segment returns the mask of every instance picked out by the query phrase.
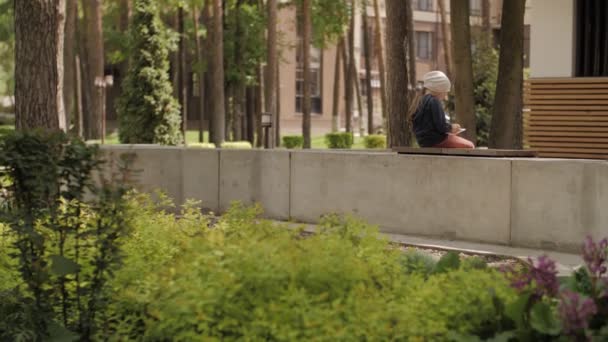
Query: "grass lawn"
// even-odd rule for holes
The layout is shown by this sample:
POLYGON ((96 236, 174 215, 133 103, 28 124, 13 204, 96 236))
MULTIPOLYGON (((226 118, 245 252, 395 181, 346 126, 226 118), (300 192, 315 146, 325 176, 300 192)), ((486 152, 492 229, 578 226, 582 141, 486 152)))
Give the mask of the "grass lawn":
MULTIPOLYGON (((311 145, 313 149, 327 149, 324 136, 314 136, 311 141, 311 145)), ((199 133, 198 130, 189 130, 186 135, 188 143, 194 143, 198 142, 199 133)), ((107 135, 105 141, 106 144, 119 144, 118 135, 116 131, 107 135)), ((353 149, 364 149, 363 141, 363 137, 355 137, 354 140, 353 149)), ((0 136, 14 130, 14 125, 0 125, 0 136)), ((208 141, 208 133, 206 130, 204 133, 204 141, 208 141)), ((91 140, 88 142, 97 143, 101 143, 101 140, 91 140)))

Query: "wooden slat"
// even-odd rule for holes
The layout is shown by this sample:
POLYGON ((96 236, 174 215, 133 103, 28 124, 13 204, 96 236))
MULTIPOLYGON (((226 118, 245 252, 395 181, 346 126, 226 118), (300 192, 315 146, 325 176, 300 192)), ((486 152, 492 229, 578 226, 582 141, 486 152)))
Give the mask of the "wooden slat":
POLYGON ((590 132, 586 131, 572 132, 564 132, 564 131, 557 133, 554 131, 531 131, 527 130, 525 133, 525 136, 530 137, 541 137, 541 136, 545 137, 549 136, 550 137, 558 136, 565 137, 582 137, 589 138, 604 137, 608 136, 608 134, 600 132, 590 132))
POLYGON ((553 152, 539 152, 539 156, 541 157, 548 158, 560 158, 593 159, 608 159, 608 155, 600 154, 575 153, 553 152))
POLYGON ((532 115, 524 117, 526 120, 541 121, 563 121, 584 122, 595 122, 608 121, 608 116, 581 116, 551 115, 532 115))
POLYGON ((541 116, 546 115, 570 115, 589 116, 593 116, 608 115, 608 111, 573 111, 551 110, 546 111, 534 109, 529 111, 524 111, 524 115, 533 115, 533 116, 537 115, 541 116))
POLYGON ((604 121, 588 122, 578 121, 580 122, 564 121, 555 120, 549 121, 538 121, 534 118, 525 121, 530 127, 534 127, 557 126, 580 127, 603 127, 608 126, 608 122, 604 121))
POLYGON ((608 83, 605 84, 599 83, 597 84, 536 84, 532 86, 535 89, 544 89, 542 90, 551 89, 604 89, 608 88, 608 83))
POLYGON ((530 132, 552 132, 556 135, 561 135, 555 132, 600 132, 608 133, 608 127, 581 127, 561 126, 563 127, 555 126, 533 126, 529 128, 530 132))
POLYGON ((534 107, 538 105, 570 105, 579 106, 583 105, 588 106, 597 105, 606 107, 608 104, 608 100, 602 100, 580 99, 578 100, 574 99, 557 100, 559 99, 551 100, 536 100, 532 99, 527 102, 528 106, 534 107))
POLYGON ((524 95, 557 95, 561 94, 566 95, 583 95, 592 94, 590 95, 597 94, 608 94, 608 88, 604 88, 580 89, 539 89, 533 88, 535 89, 524 89, 524 95))
POLYGON ((553 142, 570 142, 575 143, 579 142, 596 143, 604 143, 608 144, 608 137, 567 137, 545 136, 532 136, 525 139, 528 142, 532 143, 553 142))
POLYGON ((566 110, 579 111, 583 110, 588 111, 606 111, 608 108, 608 106, 604 105, 597 106, 583 105, 578 106, 574 105, 535 105, 531 106, 531 110, 566 110))
POLYGON ((543 95, 539 94, 530 94, 529 99, 533 101, 552 100, 559 100, 557 101, 566 100, 608 100, 608 91, 604 94, 583 94, 577 95, 563 94, 559 93, 547 95, 547 94, 543 95))
POLYGON ((549 147, 534 147, 534 149, 539 151, 540 152, 562 152, 581 153, 585 153, 592 154, 590 153, 604 154, 608 155, 608 150, 606 149, 581 148, 577 148, 561 147, 557 148, 549 147))
POLYGON ((536 78, 528 80, 532 85, 549 83, 550 84, 560 83, 565 84, 569 84, 592 83, 608 83, 608 78, 604 77, 585 77, 569 78, 557 77, 555 78, 536 78))
POLYGON ((602 149, 608 153, 608 142, 603 143, 593 142, 582 143, 572 142, 566 142, 544 141, 533 141, 529 144, 535 148, 548 147, 574 147, 581 148, 598 149, 602 149))

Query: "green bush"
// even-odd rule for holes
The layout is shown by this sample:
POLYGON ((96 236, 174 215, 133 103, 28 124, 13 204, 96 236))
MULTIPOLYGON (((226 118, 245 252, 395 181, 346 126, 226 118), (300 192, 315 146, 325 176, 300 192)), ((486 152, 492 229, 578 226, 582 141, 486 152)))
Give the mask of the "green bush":
POLYGON ((216 147, 214 143, 188 143, 188 147, 196 148, 209 149, 215 149, 216 147))
POLYGON ((369 135, 364 138, 364 144, 365 148, 370 149, 385 149, 387 146, 387 140, 385 135, 369 135))
POLYGON ((354 139, 352 134, 347 132, 343 133, 329 133, 325 135, 325 142, 327 147, 331 149, 349 149, 352 147, 354 139))
POLYGON ((285 148, 290 149, 300 148, 303 146, 304 140, 303 136, 295 135, 287 135, 289 136, 284 136, 282 137, 283 145, 285 148))
POLYGON ((221 144, 221 148, 226 149, 252 149, 252 146, 250 142, 246 141, 235 141, 233 142, 224 142, 221 144))
POLYGON ((166 145, 176 145, 183 142, 183 137, 181 133, 181 116, 178 103, 172 94, 172 87, 169 77, 169 53, 170 41, 159 17, 156 1, 150 0, 137 0, 134 4, 133 20, 130 30, 132 49, 131 58, 129 70, 123 83, 123 91, 117 105, 117 111, 119 122, 119 138, 121 143, 128 144, 149 144, 156 143, 166 145))

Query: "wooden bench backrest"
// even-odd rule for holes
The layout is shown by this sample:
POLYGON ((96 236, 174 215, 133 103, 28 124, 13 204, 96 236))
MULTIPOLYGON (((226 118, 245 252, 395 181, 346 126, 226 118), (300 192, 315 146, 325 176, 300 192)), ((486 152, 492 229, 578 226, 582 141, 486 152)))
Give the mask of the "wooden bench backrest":
POLYGON ((586 158, 599 159, 608 159, 608 78, 537 78, 526 81, 524 87, 524 111, 523 115, 524 143, 525 147, 538 151, 540 157, 586 158))

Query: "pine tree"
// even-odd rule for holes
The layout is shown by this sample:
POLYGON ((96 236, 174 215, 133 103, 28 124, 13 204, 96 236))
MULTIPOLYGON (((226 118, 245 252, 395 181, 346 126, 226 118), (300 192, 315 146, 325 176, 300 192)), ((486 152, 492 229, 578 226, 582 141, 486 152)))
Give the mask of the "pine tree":
POLYGON ((183 137, 180 131, 181 117, 178 103, 172 95, 172 86, 168 76, 169 62, 169 43, 157 13, 156 1, 150 0, 135 0, 133 20, 130 30, 132 51, 129 71, 123 85, 123 92, 118 104, 117 110, 119 118, 119 138, 122 143, 157 143, 165 145, 175 145, 183 142, 183 137))

